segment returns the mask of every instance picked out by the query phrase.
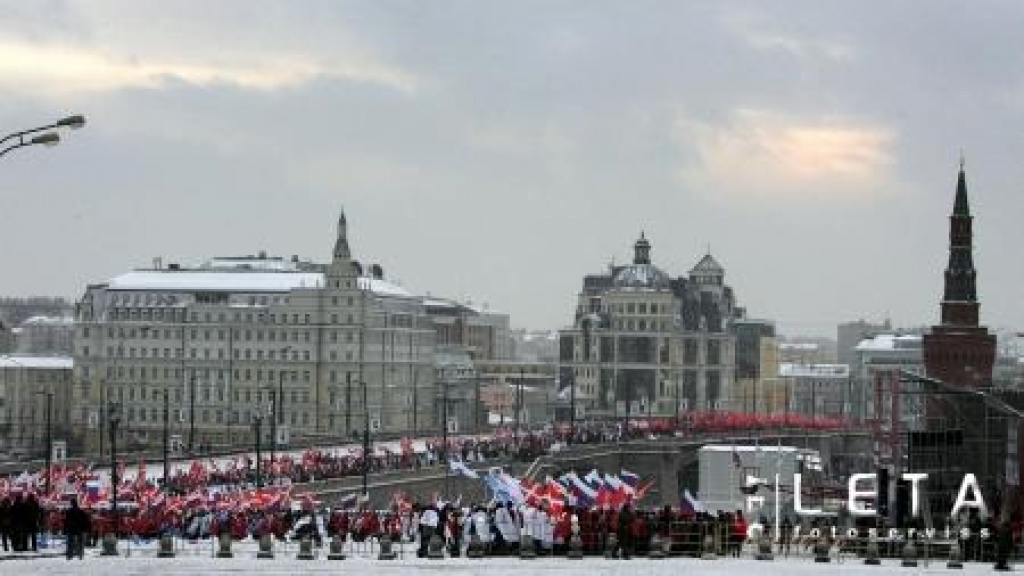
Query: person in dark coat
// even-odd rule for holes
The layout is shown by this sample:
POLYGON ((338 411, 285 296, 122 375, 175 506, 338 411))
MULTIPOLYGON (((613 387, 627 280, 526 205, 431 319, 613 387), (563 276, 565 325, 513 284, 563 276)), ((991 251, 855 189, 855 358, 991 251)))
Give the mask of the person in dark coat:
POLYGON ((9 552, 12 544, 11 532, 12 528, 11 517, 11 500, 5 497, 0 504, 0 542, 4 552, 9 552))
POLYGON ((1010 571, 1009 559, 1012 552, 1013 544, 1013 534, 1009 522, 1005 521, 1001 521, 997 526, 995 530, 996 546, 996 562, 994 568, 997 571, 1010 571))
POLYGON ((21 493, 16 493, 10 507, 9 516, 10 537, 13 552, 22 552, 26 550, 26 531, 25 504, 21 493))
POLYGON ((81 561, 84 555, 84 536, 91 531, 91 521, 87 512, 79 507, 77 500, 73 499, 69 508, 64 512, 63 525, 63 531, 66 538, 66 559, 71 560, 76 554, 81 561))
POLYGON ((783 517, 780 529, 778 548, 778 552, 786 557, 789 555, 793 532, 793 525, 788 514, 783 517))
POLYGON ((24 516, 25 542, 26 549, 30 546, 32 552, 37 552, 38 548, 38 536, 42 515, 42 510, 40 505, 34 494, 30 494, 25 502, 24 516))
POLYGON ((616 535, 617 537, 617 548, 613 556, 619 557, 621 552, 621 559, 629 560, 634 550, 635 543, 633 525, 635 516, 629 504, 624 504, 618 515, 616 535))

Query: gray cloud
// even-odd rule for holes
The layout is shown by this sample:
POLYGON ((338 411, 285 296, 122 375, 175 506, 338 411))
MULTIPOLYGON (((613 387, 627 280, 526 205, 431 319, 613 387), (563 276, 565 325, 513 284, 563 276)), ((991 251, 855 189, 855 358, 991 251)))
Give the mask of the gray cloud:
POLYGON ((11 154, 0 166, 7 273, 0 280, 0 292, 79 294, 84 286, 159 256, 193 262, 213 253, 267 251, 327 258, 335 211, 347 207, 357 257, 378 262, 413 290, 484 301, 513 315, 514 324, 552 328, 569 322, 582 275, 628 257, 630 244, 642 228, 653 241, 655 261, 673 273, 685 273, 710 243, 751 314, 776 318, 790 331, 827 332, 841 319, 890 313, 899 324, 932 323, 937 314, 957 151, 965 147, 975 212, 983 315, 990 324, 1018 325, 1024 307, 1013 291, 1022 273, 1005 247, 1020 242, 1016 216, 1022 213, 1019 125, 1024 121, 1023 40, 1017 30, 1024 8, 1014 3, 771 3, 584 2, 436 3, 396 2, 355 3, 151 2, 0 2, 0 70, 5 99, 0 125, 12 130, 74 110, 89 114, 90 125, 57 148, 11 154))

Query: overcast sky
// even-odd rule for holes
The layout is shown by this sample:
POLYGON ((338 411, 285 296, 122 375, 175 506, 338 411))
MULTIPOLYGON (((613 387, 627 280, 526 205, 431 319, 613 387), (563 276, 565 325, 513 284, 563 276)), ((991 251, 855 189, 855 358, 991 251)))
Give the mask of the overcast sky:
POLYGON ((998 328, 1022 326, 1024 271, 1021 263, 1024 161, 1024 2, 863 2, 508 1, 226 2, 0 0, 0 132, 6 133, 78 112, 90 123, 54 149, 21 149, 0 159, 0 294, 80 296, 86 285, 150 263, 154 256, 193 265, 214 254, 297 254, 325 262, 330 256, 337 212, 345 206, 355 258, 382 264, 387 274, 410 290, 483 303, 511 314, 513 326, 553 329, 571 323, 582 276, 631 259, 631 245, 642 229, 651 241, 653 261, 674 276, 686 273, 709 246, 751 316, 775 319, 785 333, 833 334, 839 320, 891 317, 898 326, 936 323, 958 158, 965 149, 983 321, 998 328))

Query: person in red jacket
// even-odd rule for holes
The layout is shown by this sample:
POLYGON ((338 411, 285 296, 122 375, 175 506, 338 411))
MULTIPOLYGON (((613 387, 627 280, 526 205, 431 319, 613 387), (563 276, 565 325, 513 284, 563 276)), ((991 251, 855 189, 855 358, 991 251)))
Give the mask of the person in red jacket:
POLYGON ((566 551, 570 542, 571 532, 571 517, 575 512, 574 508, 570 507, 562 512, 555 523, 552 534, 555 548, 555 552, 560 554, 566 551))
POLYGON ((584 548, 587 552, 593 552, 597 550, 598 537, 597 522, 597 511, 592 509, 590 510, 585 510, 580 513, 580 527, 581 537, 584 548))
POLYGON ((246 538, 248 534, 248 528, 245 515, 240 513, 237 513, 231 519, 231 535, 234 540, 242 540, 246 538))
POLYGON ((731 528, 730 545, 731 552, 734 557, 739 557, 742 549, 742 546, 746 539, 747 535, 748 525, 743 515, 742 510, 736 510, 732 520, 731 528))
POLYGON ((636 512, 631 524, 631 534, 634 545, 634 549, 647 549, 646 539, 648 535, 647 532, 647 521, 643 514, 636 512))

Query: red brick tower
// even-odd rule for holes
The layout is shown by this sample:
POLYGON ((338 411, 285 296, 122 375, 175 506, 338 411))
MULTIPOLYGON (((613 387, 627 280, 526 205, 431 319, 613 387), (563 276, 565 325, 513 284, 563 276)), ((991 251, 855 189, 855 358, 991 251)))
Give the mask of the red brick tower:
POLYGON ((924 359, 927 375, 950 384, 967 387, 990 386, 995 355, 996 339, 985 327, 979 326, 979 306, 976 293, 976 271, 973 264, 972 247, 972 220, 968 200, 963 160, 961 158, 953 212, 950 218, 950 254, 945 276, 944 296, 941 305, 941 323, 924 336, 924 359))

